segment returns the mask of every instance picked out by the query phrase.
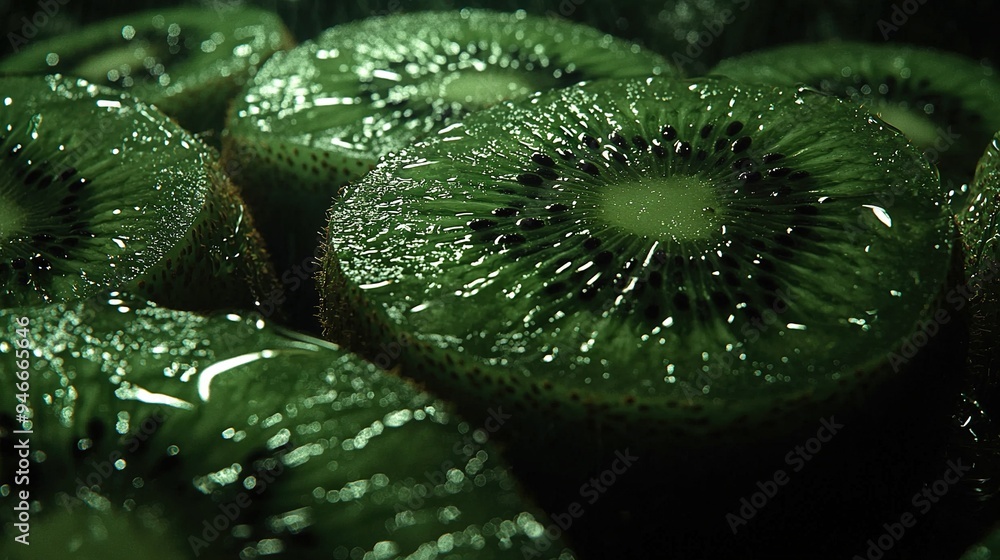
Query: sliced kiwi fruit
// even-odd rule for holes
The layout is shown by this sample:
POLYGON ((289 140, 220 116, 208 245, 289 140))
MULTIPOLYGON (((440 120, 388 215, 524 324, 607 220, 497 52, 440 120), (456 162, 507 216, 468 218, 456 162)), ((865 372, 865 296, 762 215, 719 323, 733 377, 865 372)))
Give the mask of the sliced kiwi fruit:
POLYGON ((569 88, 484 112, 380 163, 376 170, 348 188, 331 212, 322 290, 327 336, 360 348, 399 336, 413 345, 404 355, 404 371, 469 400, 503 399, 551 421, 586 422, 627 438, 699 439, 748 436, 761 423, 783 423, 841 402, 884 375, 891 354, 943 291, 952 262, 954 229, 943 206, 935 170, 904 138, 857 107, 809 90, 779 90, 722 80, 678 81, 653 78, 569 88))
MULTIPOLYGON (((544 552, 535 557, 573 559, 564 542, 545 537, 546 518, 520 494, 519 486, 489 441, 489 428, 469 424, 453 414, 450 406, 328 343, 273 327, 256 314, 203 316, 169 310, 116 292, 99 299, 0 312, 0 323, 12 333, 21 328, 32 354, 28 404, 31 409, 30 499, 34 540, 94 550, 124 546, 145 535, 183 557, 370 558, 522 559, 525 548, 544 552), (125 532, 101 530, 109 525, 125 532)), ((15 429, 21 429, 9 409, 0 415, 1 478, 6 488, 21 489, 13 483, 15 429)), ((14 551, 12 518, 15 494, 0 494, 4 551, 14 551)), ((15 385, 16 343, 3 342, 0 380, 9 387, 15 385)))
POLYGON ((0 78, 0 236, 0 308, 80 299, 107 289, 131 289, 151 299, 187 309, 249 308, 263 301, 278 288, 272 268, 248 210, 206 146, 153 107, 128 95, 78 79, 50 76, 0 78))
POLYGON ((227 104, 243 84, 272 53, 292 46, 293 40, 281 21, 271 13, 253 8, 230 9, 223 12, 207 8, 173 7, 136 13, 92 24, 72 33, 32 43, 21 51, 0 62, 0 73, 60 73, 84 78, 93 83, 113 86, 128 90, 136 97, 154 105, 194 132, 220 129, 227 104))
POLYGON ((901 131, 940 168, 944 188, 955 192, 959 206, 966 200, 963 185, 970 183, 979 157, 995 131, 1000 129, 1000 113, 995 109, 1000 103, 1000 77, 993 68, 958 55, 903 45, 844 42, 835 43, 791 45, 724 60, 711 72, 740 80, 780 85, 803 84, 861 104, 901 131))
MULTIPOLYGON (((275 255, 278 270, 288 273, 289 282, 303 282, 298 270, 314 269, 326 211, 339 186, 366 173, 383 154, 399 149, 420 136, 447 127, 467 113, 505 100, 587 79, 673 74, 672 66, 657 55, 584 26, 516 13, 463 10, 451 12, 427 12, 377 17, 332 28, 314 40, 272 58, 251 81, 232 107, 224 140, 223 157, 228 173, 242 186, 248 201, 261 219, 261 229, 275 255)), ((313 317, 319 297, 307 289, 288 296, 313 317)))
POLYGON ((936 170, 903 136, 856 105, 812 90, 749 85, 725 79, 648 79, 579 85, 491 108, 381 161, 374 171, 348 186, 332 210, 320 284, 327 336, 377 358, 380 344, 399 343, 401 370, 463 405, 467 417, 491 402, 503 402, 513 416, 507 449, 535 488, 559 488, 541 499, 550 511, 579 499, 580 485, 615 465, 615 452, 627 450, 640 458, 579 522, 580 549, 613 556, 616 549, 596 536, 606 525, 645 544, 624 557, 647 557, 655 549, 704 558, 777 557, 815 545, 831 558, 851 557, 856 540, 816 529, 851 518, 850 537, 856 539, 893 513, 936 469, 948 435, 954 375, 962 366, 962 322, 957 315, 932 337, 919 334, 961 272, 961 254, 936 170), (793 475, 791 483, 735 537, 726 518, 780 468, 793 475), (843 427, 825 452, 800 471, 784 461, 788 453, 838 423, 843 427))
POLYGON ((990 142, 978 164, 972 190, 973 196, 959 212, 959 221, 967 257, 967 281, 952 294, 955 304, 970 304, 975 315, 970 341, 970 365, 983 385, 981 395, 989 410, 994 416, 1000 413, 1000 377, 997 372, 1000 367, 1000 350, 997 346, 997 333, 1000 328, 1000 242, 1000 132, 990 142))
POLYGON ((384 154, 400 149, 419 137, 451 124, 468 112, 532 93, 596 78, 633 77, 673 73, 672 67, 657 55, 584 26, 514 13, 467 10, 451 12, 429 12, 377 17, 334 28, 288 52, 277 55, 262 68, 235 103, 229 119, 225 155, 238 161, 248 180, 279 188, 290 183, 296 188, 330 188, 362 175, 384 154))

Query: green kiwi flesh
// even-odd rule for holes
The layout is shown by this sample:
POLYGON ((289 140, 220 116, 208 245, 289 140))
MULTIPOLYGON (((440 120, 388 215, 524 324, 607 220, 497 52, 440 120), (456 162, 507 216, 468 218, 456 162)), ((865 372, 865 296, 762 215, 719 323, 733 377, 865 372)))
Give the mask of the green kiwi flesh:
POLYGON ((935 162, 941 171, 943 186, 956 194, 959 205, 964 203, 963 185, 970 184, 978 158, 996 130, 1000 130, 1000 79, 993 68, 958 55, 910 46, 836 42, 785 46, 737 57, 722 62, 711 72, 739 80, 779 85, 803 84, 860 104, 900 130, 935 162))
POLYGON ((978 543, 968 548, 959 560, 994 560, 1000 556, 1000 528, 995 528, 978 543))
POLYGON ((183 308, 249 308, 276 288, 276 280, 252 219, 231 184, 221 172, 210 150, 157 109, 126 94, 80 80, 53 76, 0 78, 0 260, 0 308, 84 298, 107 289, 132 289, 152 299, 183 308))
POLYGON ((1000 240, 1000 132, 990 142, 978 164, 972 190, 972 196, 958 214, 959 222, 965 250, 967 278, 964 291, 957 296, 970 300, 974 311, 975 318, 970 340, 971 365, 981 382, 981 397, 991 414, 996 415, 1000 410, 1000 379, 997 374, 1000 363, 1000 349, 997 345, 997 333, 1000 328, 1000 240))
POLYGON ((319 332, 315 318, 319 297, 310 281, 300 282, 301 272, 315 270, 326 211, 341 185, 366 173, 381 156, 456 121, 470 111, 511 98, 585 79, 674 74, 669 64, 659 56, 585 26, 516 13, 458 10, 451 12, 427 12, 377 17, 333 28, 293 50, 276 55, 264 65, 233 104, 223 142, 223 163, 260 219, 260 227, 288 289, 289 308, 296 325, 319 332))
MULTIPOLYGON (((113 292, 95 300, 0 312, 0 324, 14 332, 25 327, 33 357, 30 382, 31 477, 32 541, 44 540, 68 553, 73 545, 97 550, 151 536, 165 554, 173 548, 187 557, 364 558, 417 557, 497 559, 522 558, 522 546, 546 552, 540 557, 569 560, 574 557, 561 541, 546 541, 543 515, 520 495, 518 484, 488 440, 490 433, 455 416, 448 405, 328 343, 273 327, 256 314, 203 316, 166 309, 113 292), (120 528, 126 534, 90 528, 95 524, 120 528), (72 540, 64 532, 67 525, 76 525, 72 540), (31 319, 27 328, 17 321, 22 315, 31 319)), ((0 466, 0 480, 11 481, 17 460, 7 460, 19 427, 6 411, 0 420, 4 459, 0 466)), ((3 551, 14 552, 12 519, 15 494, 2 493, 3 551)), ((0 342, 0 381, 14 386, 14 344, 0 342)))
POLYGON ((890 356, 944 291, 951 268, 954 232, 933 166, 898 133, 854 105, 813 91, 752 86, 726 80, 680 81, 652 78, 567 88, 480 112, 381 162, 375 170, 347 188, 331 212, 321 286, 325 335, 375 356, 378 342, 400 340, 402 371, 475 408, 498 399, 541 426, 573 422, 599 427, 613 443, 678 441, 695 444, 759 438, 815 419, 839 404, 848 403, 899 366, 890 356))
POLYGON ((273 189, 293 179, 295 188, 320 188, 326 191, 366 172, 380 157, 457 120, 470 111, 539 91, 590 79, 675 74, 671 66, 659 56, 585 26, 518 13, 464 10, 451 12, 427 12, 376 17, 333 28, 292 50, 275 56, 259 72, 236 101, 228 123, 227 153, 240 162, 250 181, 270 182, 273 189))
POLYGON ((242 85, 273 52, 290 47, 293 43, 289 33, 277 17, 265 11, 249 8, 220 11, 187 7, 140 12, 96 23, 74 32, 47 40, 34 42, 30 46, 0 62, 0 73, 46 72, 77 76, 95 83, 126 89, 138 98, 155 105, 190 130, 199 132, 222 124, 225 107, 242 85))

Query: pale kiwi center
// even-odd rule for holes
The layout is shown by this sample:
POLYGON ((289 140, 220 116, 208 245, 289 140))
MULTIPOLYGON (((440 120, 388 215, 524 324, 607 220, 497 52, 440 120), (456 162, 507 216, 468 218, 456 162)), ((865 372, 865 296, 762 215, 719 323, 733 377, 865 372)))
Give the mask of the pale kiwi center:
POLYGON ((925 149, 933 146, 938 136, 937 128, 934 123, 925 116, 912 110, 889 104, 878 106, 875 112, 885 121, 902 132, 914 145, 925 149))
POLYGON ((710 182, 694 176, 674 176, 655 178, 643 178, 621 183, 602 189, 599 205, 601 215, 607 223, 638 235, 651 238, 663 238, 666 234, 678 241, 688 241, 705 238, 718 228, 720 203, 710 182))
POLYGON ((481 107, 488 107, 504 100, 527 96, 536 89, 526 82, 516 73, 500 72, 488 70, 482 71, 475 71, 467 70, 450 74, 442 78, 439 87, 439 95, 442 99, 463 104, 481 107))

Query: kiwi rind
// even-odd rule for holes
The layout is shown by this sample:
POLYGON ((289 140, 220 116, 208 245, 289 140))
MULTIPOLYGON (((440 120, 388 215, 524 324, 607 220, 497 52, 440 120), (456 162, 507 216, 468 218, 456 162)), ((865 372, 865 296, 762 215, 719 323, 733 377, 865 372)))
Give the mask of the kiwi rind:
MULTIPOLYGON (((204 519, 210 523, 245 492, 251 499, 215 538, 197 545, 199 556, 226 557, 278 549, 276 557, 305 558, 395 548, 397 558, 432 548, 443 558, 520 558, 524 546, 546 551, 541 557, 568 560, 574 557, 561 541, 542 543, 545 518, 520 493, 518 485, 489 440, 489 431, 456 417, 449 405, 325 342, 271 326, 257 314, 203 316, 166 309, 113 292, 92 300, 0 312, 0 324, 15 329, 21 316, 30 317, 29 342, 37 356, 33 361, 30 393, 32 445, 38 452, 31 463, 32 500, 45 506, 32 519, 40 528, 66 507, 79 517, 109 515, 124 520, 117 525, 150 523, 142 511, 155 511, 160 539, 190 552, 192 536, 203 540, 204 519)), ((14 418, 4 413, 0 427, 5 452, 12 448, 14 418)), ((15 382, 12 350, 6 345, 0 380, 15 382)), ((11 506, 1 514, 4 536, 10 536, 11 506)), ((14 463, 3 460, 0 480, 11 480, 14 463)), ((5 494, 0 500, 9 506, 12 497, 5 494)), ((3 547, 17 545, 5 537, 3 547)))
POLYGON ((970 195, 964 193, 963 185, 970 183, 979 157, 995 131, 1000 129, 1000 114, 995 110, 1000 102, 1000 76, 988 65, 956 54, 908 45, 852 42, 832 42, 789 45, 739 56, 723 61, 710 72, 739 80, 777 85, 805 84, 830 94, 862 104, 875 114, 898 107, 925 118, 933 129, 933 140, 920 145, 941 170, 943 188, 955 192, 956 205, 961 206, 970 195))
POLYGON ((122 92, 54 74, 50 76, 0 78, 5 94, 0 112, 3 194, 9 212, 18 212, 17 227, 5 234, 4 261, 0 266, 4 284, 0 306, 38 304, 84 298, 107 289, 131 289, 152 299, 183 309, 252 308, 278 288, 273 269, 250 214, 209 148, 153 107, 122 92))
POLYGON ((88 59, 134 44, 148 43, 153 65, 130 70, 138 75, 127 75, 118 68, 109 67, 105 76, 80 76, 93 82, 128 90, 136 97, 154 105, 194 133, 221 128, 228 103, 243 84, 272 53, 291 47, 295 41, 277 16, 256 8, 229 9, 223 12, 207 8, 171 7, 140 12, 102 21, 61 36, 34 42, 24 49, 0 61, 0 74, 49 73, 77 75, 88 59), (174 63, 171 57, 183 57, 174 63))
MULTIPOLYGON (((539 426, 574 425, 599 432, 599 440, 649 445, 649 441, 715 445, 778 432, 852 401, 892 374, 887 358, 943 293, 953 258, 954 227, 944 207, 935 170, 903 137, 854 106, 813 92, 759 88, 725 80, 673 81, 652 79, 614 84, 586 84, 471 115, 458 127, 383 160, 373 172, 348 188, 332 210, 320 284, 326 336, 373 356, 380 342, 400 339, 402 370, 462 402, 483 403, 500 398, 539 426), (792 310, 781 322, 809 324, 825 316, 813 339, 797 339, 806 361, 789 356, 787 372, 776 359, 756 358, 788 385, 765 384, 739 361, 732 375, 717 382, 700 379, 692 357, 701 355, 693 338, 670 352, 638 343, 643 309, 607 309, 598 305, 616 298, 598 294, 594 308, 574 301, 575 288, 544 295, 555 238, 506 244, 505 235, 531 236, 511 225, 478 231, 472 222, 504 204, 497 200, 524 188, 539 188, 537 199, 547 201, 546 189, 586 189, 592 174, 576 162, 583 157, 604 174, 619 178, 612 151, 648 171, 657 139, 682 169, 698 169, 699 134, 711 124, 709 147, 735 117, 704 109, 729 107, 731 99, 739 114, 750 114, 744 128, 762 159, 772 150, 790 154, 782 163, 812 172, 802 192, 815 199, 828 195, 849 207, 879 204, 874 196, 894 191, 893 228, 849 232, 857 211, 845 212, 817 235, 838 249, 823 258, 843 264, 824 279, 803 286, 776 273, 777 287, 792 295, 792 310), (894 302, 879 295, 891 284, 907 284, 910 272, 890 281, 869 261, 854 261, 850 253, 874 259, 879 245, 885 257, 913 256, 897 273, 909 268, 922 279, 894 302), (839 304, 863 305, 873 308, 894 305, 872 329, 851 330, 839 304), (563 179, 523 176, 546 171, 532 156, 562 146, 573 158, 553 171, 563 179), (860 150, 824 147, 800 121, 814 121, 831 144, 849 136, 860 150), (669 361, 677 365, 674 384, 655 387, 669 361), (853 288, 835 276, 846 271, 869 279, 853 288), (775 417, 753 417, 754 406, 771 407, 775 417), (491 283, 484 274, 503 272, 513 277, 491 283), (659 139, 662 126, 677 125, 670 139, 659 139), (514 268, 518 262, 537 263, 537 271, 514 268), (610 337, 603 350, 587 338, 610 337), (589 131, 576 139, 571 122, 589 131), (686 147, 691 161, 670 152, 686 147), (546 130, 560 136, 546 144, 546 130), (769 430, 756 430, 758 421, 769 423, 769 430), (526 326, 513 316, 536 319, 526 326), (424 229, 423 219, 434 220, 434 228, 424 229), (559 346, 557 359, 543 356, 559 346), (565 322, 555 312, 565 306, 565 322), (708 397, 690 393, 712 389, 708 397), (616 139, 629 144, 618 152, 616 139), (790 133, 767 132, 785 127, 790 133)), ((825 266, 803 255, 801 246, 775 260, 797 259, 804 268, 825 266)), ((778 324, 788 349, 797 333, 778 324)), ((735 136, 725 143, 727 158, 738 148, 735 136)), ((593 204, 581 194, 580 206, 593 204)), ((515 218, 536 217, 533 210, 515 218)))

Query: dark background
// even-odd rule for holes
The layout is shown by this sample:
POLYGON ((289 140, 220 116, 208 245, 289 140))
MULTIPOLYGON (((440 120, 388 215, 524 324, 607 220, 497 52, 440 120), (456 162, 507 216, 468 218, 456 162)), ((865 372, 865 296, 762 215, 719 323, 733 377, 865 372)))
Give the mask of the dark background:
POLYGON ((1000 8, 994 0, 947 2, 943 0, 823 0, 788 1, 766 0, 671 0, 667 2, 579 0, 373 0, 336 1, 302 0, 190 0, 186 2, 169 2, 162 0, 0 0, 0 57, 12 51, 18 36, 27 40, 64 33, 83 24, 141 9, 184 4, 211 7, 222 13, 239 5, 258 6, 278 13, 300 41, 308 39, 330 26, 369 16, 433 8, 488 7, 503 10, 522 8, 532 13, 562 17, 591 24, 621 37, 640 41, 668 56, 676 52, 687 57, 687 40, 697 41, 697 35, 717 26, 718 15, 730 9, 733 21, 725 25, 687 70, 692 75, 706 70, 720 58, 775 44, 836 38, 916 43, 996 61, 1000 52, 1000 42, 996 37, 1000 8), (54 16, 47 15, 46 8, 59 7, 54 16), (25 18, 45 23, 39 26, 25 23, 25 18), (36 37, 27 37, 37 26, 36 37))

